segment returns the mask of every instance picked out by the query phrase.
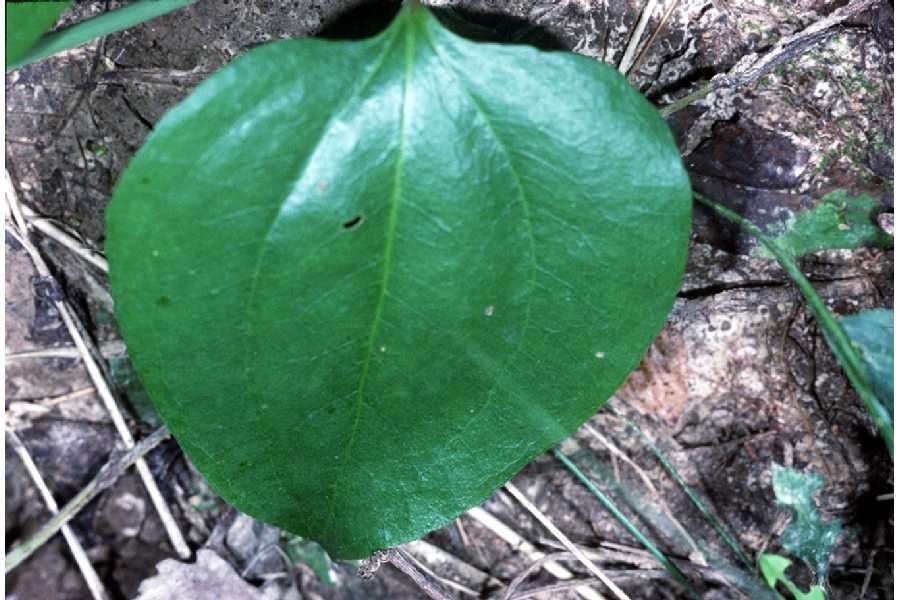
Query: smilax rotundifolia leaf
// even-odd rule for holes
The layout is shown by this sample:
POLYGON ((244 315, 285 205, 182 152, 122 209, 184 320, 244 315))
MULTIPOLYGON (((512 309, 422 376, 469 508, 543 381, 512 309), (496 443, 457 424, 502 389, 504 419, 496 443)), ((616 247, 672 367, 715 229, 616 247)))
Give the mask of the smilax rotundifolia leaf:
POLYGON ((424 7, 404 8, 384 33, 359 43, 306 39, 273 43, 252 51, 210 78, 161 121, 123 175, 109 211, 107 248, 118 318, 140 377, 176 438, 215 490, 240 510, 320 543, 338 558, 355 558, 426 534, 483 500, 533 458, 562 439, 593 414, 634 368, 668 316, 684 269, 690 220, 690 186, 671 134, 652 106, 611 68, 572 54, 467 41, 446 30, 424 7))

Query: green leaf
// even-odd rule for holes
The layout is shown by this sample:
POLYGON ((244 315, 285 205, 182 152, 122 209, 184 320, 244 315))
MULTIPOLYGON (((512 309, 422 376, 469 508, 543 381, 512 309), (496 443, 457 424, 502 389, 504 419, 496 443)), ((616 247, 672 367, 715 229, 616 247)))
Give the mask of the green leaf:
POLYGON ((118 318, 138 373, 169 427, 210 484, 238 509, 322 544, 335 558, 363 558, 375 550, 417 538, 486 499, 495 488, 590 417, 626 378, 664 323, 683 275, 690 223, 690 185, 670 132, 652 106, 613 69, 581 56, 467 41, 445 30, 424 8, 403 8, 387 31, 361 43, 310 39, 275 42, 252 51, 212 76, 159 123, 120 181, 108 214, 107 249, 118 318))
MULTIPOLYGON (((774 237, 772 241, 796 258, 821 250, 832 249, 853 249, 866 245, 887 248, 892 247, 894 240, 877 225, 875 218, 880 211, 880 202, 867 195, 853 197, 843 190, 838 190, 825 196, 820 203, 812 210, 795 215, 785 224, 771 228, 768 233, 774 237)), ((757 255, 771 256, 764 246, 755 251, 757 255)))
POLYGON ((779 581, 785 579, 785 571, 792 563, 791 559, 775 554, 763 554, 760 558, 760 569, 767 584, 774 589, 779 581))
POLYGON ((763 554, 760 558, 760 570, 768 585, 774 590, 779 582, 783 583, 787 589, 791 592, 795 600, 825 600, 824 588, 819 585, 812 586, 808 592, 803 592, 787 577, 785 573, 787 569, 792 563, 791 559, 775 554, 763 554))
POLYGON ((792 511, 794 518, 783 534, 781 540, 782 545, 795 556, 803 560, 816 573, 820 584, 825 582, 831 553, 841 533, 841 522, 836 519, 826 523, 821 517, 816 508, 813 497, 823 484, 823 478, 817 474, 809 474, 772 464, 773 488, 779 505, 792 511))
POLYGON ((79 46, 94 39, 111 34, 150 20, 193 3, 197 0, 137 0, 117 10, 102 14, 45 36, 38 40, 38 36, 33 37, 14 61, 7 56, 6 68, 7 72, 48 57, 56 53, 79 46))
POLYGON ((758 239, 768 252, 772 254, 800 290, 820 325, 823 336, 843 368, 848 378, 861 399, 885 441, 889 453, 893 458, 893 420, 891 415, 870 386, 868 370, 858 349, 853 343, 840 323, 796 264, 795 259, 788 250, 773 241, 751 222, 723 205, 695 192, 695 199, 731 221, 739 224, 758 239))
POLYGON ((865 311, 843 318, 840 323, 853 344, 860 353, 866 368, 869 383, 878 398, 893 417, 893 310, 883 309, 865 311))
POLYGON ((70 4, 69 0, 63 1, 5 2, 6 33, 5 48, 5 62, 7 70, 14 64, 21 60, 27 52, 59 19, 62 14, 70 4))

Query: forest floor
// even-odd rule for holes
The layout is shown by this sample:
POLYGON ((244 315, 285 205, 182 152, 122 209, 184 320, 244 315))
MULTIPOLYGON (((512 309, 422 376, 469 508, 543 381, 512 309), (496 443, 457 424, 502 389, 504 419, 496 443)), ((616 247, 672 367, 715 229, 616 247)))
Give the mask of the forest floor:
MULTIPOLYGON (((610 401, 616 412, 637 422, 752 554, 776 550, 789 516, 776 505, 771 478, 773 462, 823 476, 825 484, 817 500, 822 513, 845 524, 830 570, 830 599, 893 599, 893 462, 828 348, 802 298, 775 262, 753 255, 754 240, 704 210, 696 209, 686 279, 668 323, 639 367, 610 401)), ((6 75, 6 155, 12 186, 21 203, 100 251, 104 241, 104 211, 117 178, 157 120, 205 77, 243 51, 273 38, 308 35, 363 35, 376 31, 390 16, 383 4, 333 0, 286 2, 201 0, 184 10, 6 75)), ((893 234, 893 6, 885 0, 848 20, 808 51, 747 86, 723 91, 669 117, 696 188, 763 225, 781 222, 836 189, 868 194, 882 201, 881 225, 893 234)), ((72 519, 71 527, 111 598, 163 599, 420 598, 424 593, 388 563, 363 582, 354 563, 332 562, 312 543, 289 536, 231 509, 208 488, 171 439, 147 454, 149 470, 194 556, 181 562, 140 477, 132 468, 72 519)), ((112 316, 112 302, 104 272, 40 231, 32 237, 59 283, 40 277, 28 252, 6 233, 6 418, 59 503, 67 502, 93 478, 122 441, 54 301, 64 297, 101 354, 133 435, 139 439, 161 425, 132 371, 112 316)), ((638 45, 660 30, 628 77, 651 101, 662 107, 719 72, 822 19, 847 3, 840 0, 681 0, 660 28, 663 10, 654 11, 638 45)), ((734 562, 709 526, 626 422, 604 408, 564 443, 637 497, 635 517, 709 600, 747 597, 728 582, 731 566, 703 563, 698 549, 734 562), (669 513, 692 536, 695 548, 678 536, 669 513)), ((645 4, 643 0, 526 1, 440 0, 454 24, 478 35, 565 49, 619 65, 645 4)), ((558 461, 545 454, 514 478, 515 486, 637 600, 689 597, 558 461)), ((438 575, 457 584, 458 597, 503 597, 509 584, 543 553, 559 553, 558 543, 508 492, 500 490, 481 507, 530 543, 512 545, 470 513, 406 549, 438 575)), ((819 252, 800 263, 830 307, 839 315, 893 305, 893 251, 867 249, 819 252)), ((32 600, 91 598, 65 539, 56 535, 6 578, 7 599, 32 600)), ((34 533, 51 515, 8 437, 6 471, 6 548, 34 533)), ((558 577, 538 569, 520 584, 516 595, 558 582, 558 577)), ((73 21, 120 4, 82 1, 64 20, 73 21)), ((542 592, 537 598, 585 598, 570 590, 542 592)), ((578 562, 561 563, 579 580, 589 576, 578 562)))

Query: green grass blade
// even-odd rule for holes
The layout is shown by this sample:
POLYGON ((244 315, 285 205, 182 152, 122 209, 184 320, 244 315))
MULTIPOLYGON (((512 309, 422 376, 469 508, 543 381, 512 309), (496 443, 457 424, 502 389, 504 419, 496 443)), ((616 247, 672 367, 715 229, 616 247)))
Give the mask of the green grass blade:
POLYGON ((51 29, 70 5, 70 0, 60 1, 28 2, 5 2, 5 9, 6 22, 5 27, 6 38, 5 43, 6 54, 5 61, 7 65, 17 62, 47 31, 51 29))
POLYGON ((609 497, 600 490, 574 462, 556 447, 553 451, 554 456, 564 464, 626 529, 633 536, 662 564, 672 577, 687 589, 691 596, 699 600, 701 597, 683 572, 669 559, 665 556, 655 544, 642 533, 626 515, 622 513, 609 497))
POLYGON ((868 384, 866 368, 860 355, 855 349, 843 328, 791 257, 785 250, 775 243, 754 224, 740 215, 717 202, 695 192, 695 199, 725 218, 737 224, 756 237, 775 258, 793 281, 803 295, 814 314, 823 332, 825 338, 874 421, 877 428, 887 443, 889 453, 893 459, 893 432, 892 419, 868 384))
POLYGON ((622 414, 610 406, 607 408, 639 435, 644 443, 652 452, 697 508, 710 523, 722 539, 740 559, 743 564, 751 571, 755 570, 754 563, 744 551, 738 542, 723 523, 713 515, 709 508, 680 474, 663 453, 638 426, 622 414))
POLYGON ((621 500, 620 507, 627 506, 641 518, 634 520, 640 525, 646 525, 644 531, 654 531, 659 539, 665 539, 673 550, 686 556, 696 552, 707 561, 707 556, 701 544, 690 535, 685 528, 679 527, 673 515, 666 512, 664 503, 658 490, 650 490, 651 497, 644 496, 638 491, 628 486, 620 479, 616 477, 614 470, 606 465, 589 448, 579 448, 576 452, 569 451, 567 455, 595 484, 604 489, 609 497, 621 500))
POLYGON ((185 7, 196 0, 139 0, 117 10, 106 13, 44 36, 16 62, 7 66, 7 72, 37 61, 59 52, 79 46, 96 38, 111 34, 150 20, 167 13, 185 7))

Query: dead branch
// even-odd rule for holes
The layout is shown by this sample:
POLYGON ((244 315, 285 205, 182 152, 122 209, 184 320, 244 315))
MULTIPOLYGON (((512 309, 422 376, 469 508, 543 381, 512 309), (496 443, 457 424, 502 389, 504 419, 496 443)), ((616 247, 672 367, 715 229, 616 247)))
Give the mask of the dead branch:
POLYGON ((848 19, 868 9, 875 4, 875 0, 853 0, 847 5, 836 10, 829 15, 812 24, 801 31, 779 40, 772 49, 762 55, 750 54, 743 57, 726 73, 715 76, 701 88, 660 109, 660 114, 665 118, 714 92, 727 89, 734 89, 756 81, 780 65, 794 60, 819 43, 835 34, 839 25, 848 19))
POLYGON ((127 451, 118 450, 91 481, 41 528, 29 538, 18 544, 6 555, 4 572, 8 573, 25 560, 61 529, 89 503, 101 493, 113 485, 129 467, 171 435, 166 427, 161 427, 127 451))

